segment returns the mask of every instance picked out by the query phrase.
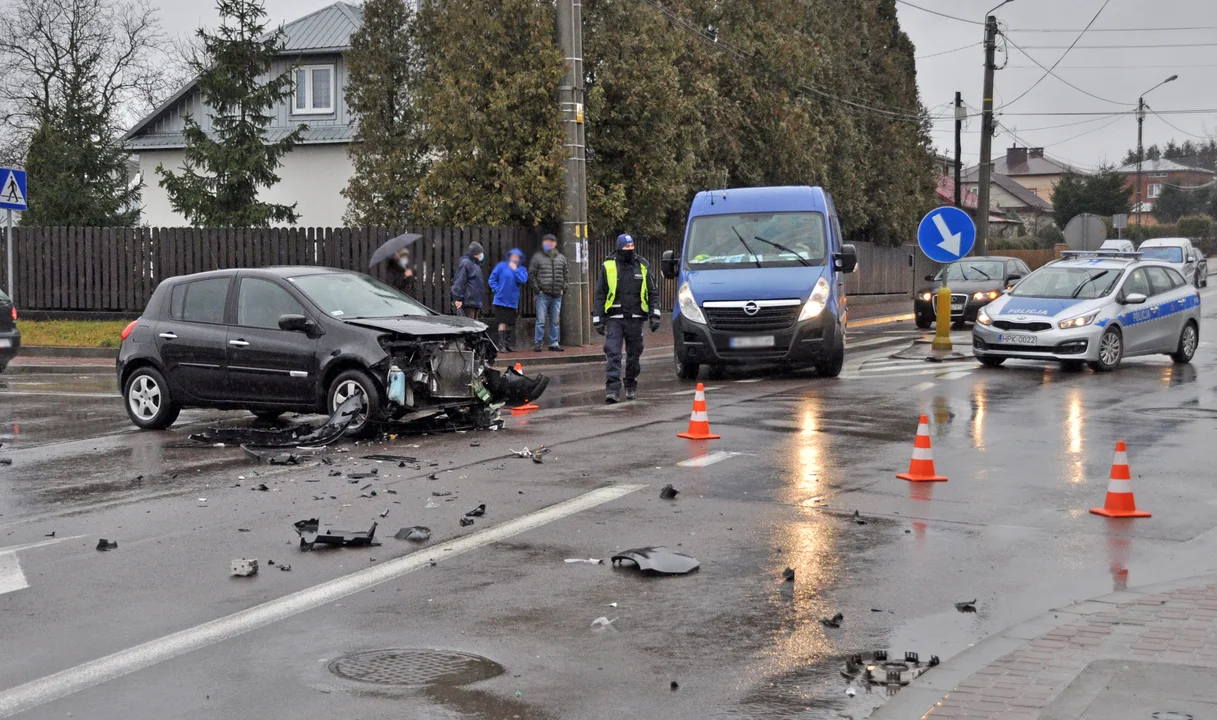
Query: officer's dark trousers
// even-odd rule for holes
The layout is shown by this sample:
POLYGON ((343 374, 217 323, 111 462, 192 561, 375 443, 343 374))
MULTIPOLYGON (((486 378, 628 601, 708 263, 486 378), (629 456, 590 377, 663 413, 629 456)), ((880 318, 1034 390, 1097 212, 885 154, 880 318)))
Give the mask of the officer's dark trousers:
POLYGON ((642 318, 609 318, 606 322, 606 329, 604 350, 606 358, 606 391, 610 393, 619 393, 622 386, 622 356, 623 344, 626 351, 624 385, 627 390, 637 388, 637 378, 640 372, 640 358, 643 351, 643 326, 646 321, 642 318))

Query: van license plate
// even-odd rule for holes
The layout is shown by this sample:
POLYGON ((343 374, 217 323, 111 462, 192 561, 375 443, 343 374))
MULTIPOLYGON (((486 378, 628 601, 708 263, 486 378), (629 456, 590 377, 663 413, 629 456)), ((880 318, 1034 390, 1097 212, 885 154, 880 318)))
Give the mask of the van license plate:
POLYGON ((1037 345, 1037 339, 1034 335, 1012 334, 1000 334, 998 340, 999 344, 1024 345, 1033 346, 1037 345))
POLYGON ((736 349, 772 348, 776 345, 774 336, 752 336, 750 337, 739 337, 731 338, 729 343, 731 348, 736 349))

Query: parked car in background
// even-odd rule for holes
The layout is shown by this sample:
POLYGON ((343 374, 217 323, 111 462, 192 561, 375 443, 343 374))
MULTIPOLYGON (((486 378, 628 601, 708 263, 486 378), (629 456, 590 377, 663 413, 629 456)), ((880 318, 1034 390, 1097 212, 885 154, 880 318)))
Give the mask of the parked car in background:
POLYGON ((1100 251, 1135 252, 1135 247, 1132 241, 1124 239, 1110 239, 1103 242, 1099 249, 1100 251))
POLYGON ((15 325, 18 316, 16 308, 10 299, 4 292, 0 290, 0 373, 5 370, 8 364, 19 352, 21 340, 21 334, 15 325))
POLYGON ((491 368, 497 352, 484 324, 464 317, 439 315, 389 285, 360 273, 313 267, 280 267, 254 270, 222 270, 168 279, 158 286, 141 317, 124 329, 117 366, 119 384, 130 420, 141 429, 162 429, 172 424, 183 407, 200 407, 250 411, 261 418, 274 418, 284 412, 331 413, 354 394, 364 398, 363 409, 348 428, 348 435, 368 436, 382 423, 445 419, 457 426, 491 426, 501 403, 517 405, 539 398, 549 380, 491 368))
POLYGON ((936 320, 936 291, 945 284, 951 291, 951 319, 953 324, 974 321, 980 308, 995 300, 1017 281, 1030 273, 1028 266, 1020 259, 1002 256, 967 257, 949 264, 940 269, 938 273, 926 276, 925 280, 933 285, 919 289, 914 298, 915 325, 921 329, 929 329, 936 320))
POLYGON ((1144 259, 1161 261, 1169 264, 1177 270, 1197 288, 1205 286, 1207 282, 1207 262, 1199 251, 1192 244, 1189 238, 1157 238, 1143 241, 1138 249, 1144 259))
POLYGON ((1199 292, 1171 265, 1133 253, 1067 251, 1061 259, 1043 266, 1024 279, 1010 292, 980 312, 973 330, 973 353, 981 363, 994 368, 1008 359, 1054 360, 1075 370, 1087 362, 1093 370, 1106 372, 1116 369, 1125 357, 1159 354, 1169 354, 1176 363, 1190 363, 1199 343, 1201 303, 1199 292))

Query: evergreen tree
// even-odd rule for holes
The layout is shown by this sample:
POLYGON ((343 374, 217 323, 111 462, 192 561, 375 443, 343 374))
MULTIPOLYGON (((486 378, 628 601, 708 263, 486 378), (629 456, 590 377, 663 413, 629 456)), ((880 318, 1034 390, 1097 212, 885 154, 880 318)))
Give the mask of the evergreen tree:
POLYGON ((411 207, 424 171, 425 146, 421 134, 420 112, 414 101, 419 74, 419 59, 415 37, 414 12, 404 0, 367 0, 363 8, 363 25, 351 38, 351 48, 345 55, 347 74, 346 102, 359 126, 349 152, 355 172, 343 193, 350 203, 346 215, 347 224, 357 226, 406 226, 412 221, 411 207))
POLYGON ((557 99, 564 61, 555 40, 553 3, 545 0, 448 0, 423 4, 418 21, 418 43, 424 66, 415 101, 420 111, 423 141, 431 150, 429 171, 421 183, 412 214, 421 225, 512 225, 535 226, 553 223, 563 210, 564 139, 557 99))
POLYGON ((157 168, 173 208, 196 226, 264 227, 274 223, 294 223, 298 217, 294 206, 258 201, 259 189, 276 185, 282 158, 298 143, 306 125, 301 125, 281 139, 269 142, 265 131, 273 119, 274 106, 294 96, 291 72, 269 77, 273 61, 284 46, 285 36, 282 27, 268 34, 262 0, 218 0, 217 6, 222 19, 218 32, 197 31, 203 48, 203 59, 195 63, 199 91, 210 114, 210 135, 193 117, 184 118, 185 160, 180 173, 157 168))
POLYGON ((1053 191, 1053 218, 1058 227, 1064 228, 1074 216, 1084 213, 1089 213, 1104 217, 1128 213, 1131 208, 1132 188, 1127 186, 1123 175, 1106 169, 1095 175, 1083 177, 1072 175, 1066 175, 1058 182, 1053 191))

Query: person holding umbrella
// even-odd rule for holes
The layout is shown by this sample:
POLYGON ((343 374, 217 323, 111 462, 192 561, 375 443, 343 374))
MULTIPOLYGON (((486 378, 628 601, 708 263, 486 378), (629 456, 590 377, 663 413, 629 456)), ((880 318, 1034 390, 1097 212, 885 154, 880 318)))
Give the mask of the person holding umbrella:
POLYGON ((388 262, 390 266, 390 283, 397 289, 413 297, 417 288, 417 283, 415 273, 410 261, 410 245, 420 238, 419 234, 407 233, 391 239, 383 244, 373 253, 369 262, 369 268, 374 268, 382 263, 388 262))
POLYGON ((499 263, 492 272, 489 279, 489 284, 494 294, 492 303, 495 317, 498 323, 498 335, 501 346, 506 353, 516 352, 515 340, 516 330, 516 321, 520 296, 520 287, 526 284, 529 278, 528 268, 522 267, 524 255, 520 249, 514 247, 509 252, 506 260, 499 263))

